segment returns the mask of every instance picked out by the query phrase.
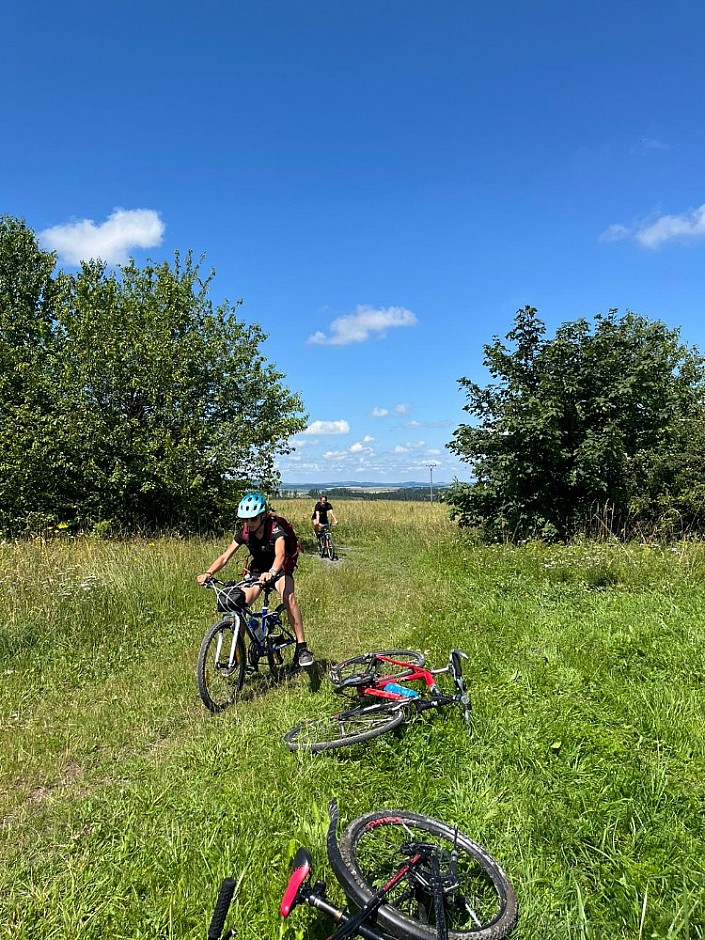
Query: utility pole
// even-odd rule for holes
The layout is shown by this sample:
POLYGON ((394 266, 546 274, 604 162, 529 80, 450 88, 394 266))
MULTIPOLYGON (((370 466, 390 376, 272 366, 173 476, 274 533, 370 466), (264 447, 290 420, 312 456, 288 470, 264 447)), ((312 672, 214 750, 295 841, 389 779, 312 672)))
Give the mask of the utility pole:
POLYGON ((433 470, 434 464, 429 464, 430 478, 430 502, 433 503, 433 470))

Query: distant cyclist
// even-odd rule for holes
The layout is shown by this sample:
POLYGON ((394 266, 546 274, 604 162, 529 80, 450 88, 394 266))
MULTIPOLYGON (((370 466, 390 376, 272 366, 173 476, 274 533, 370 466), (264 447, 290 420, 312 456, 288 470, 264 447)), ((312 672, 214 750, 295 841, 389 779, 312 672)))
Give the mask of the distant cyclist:
POLYGON ((252 557, 250 574, 258 579, 258 583, 244 590, 246 604, 252 604, 259 595, 264 584, 272 581, 285 606, 290 624, 296 635, 296 660, 301 667, 307 668, 313 664, 313 658, 306 644, 300 610, 294 592, 293 572, 297 562, 299 547, 293 528, 286 520, 268 511, 265 498, 260 493, 247 493, 238 504, 237 516, 245 522, 226 550, 196 580, 201 585, 226 565, 242 545, 246 545, 252 557))
POLYGON ((323 526, 329 525, 329 516, 333 525, 337 525, 337 520, 334 513, 332 504, 328 502, 327 495, 323 492, 313 508, 312 519, 313 528, 317 538, 320 536, 323 526))

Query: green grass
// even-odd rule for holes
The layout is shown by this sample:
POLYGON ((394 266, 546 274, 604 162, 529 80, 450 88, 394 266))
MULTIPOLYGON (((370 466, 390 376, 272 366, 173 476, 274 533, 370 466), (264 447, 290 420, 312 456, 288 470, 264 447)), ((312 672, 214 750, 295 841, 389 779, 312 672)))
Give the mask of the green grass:
MULTIPOLYGON (((214 616, 213 596, 197 588, 194 578, 226 542, 167 540, 115 543, 75 540, 0 545, 0 935, 15 938, 204 937, 220 879, 233 873, 239 883, 230 920, 241 938, 323 939, 331 926, 306 908, 281 923, 277 907, 295 848, 300 842, 312 849, 319 874, 332 879, 325 858, 326 805, 336 795, 345 821, 371 809, 398 806, 457 822, 500 860, 514 881, 521 909, 517 938, 705 938, 705 864, 702 851, 705 807, 705 549, 698 545, 473 546, 451 526, 441 506, 336 502, 340 564, 329 565, 309 551, 301 558, 297 589, 310 645, 319 661, 334 661, 376 646, 410 646, 426 650, 432 663, 442 665, 452 644, 466 650, 474 719, 472 739, 455 714, 430 715, 392 736, 329 755, 292 755, 280 742, 281 733, 304 717, 325 714, 335 700, 325 678, 301 676, 277 688, 248 678, 243 702, 222 716, 209 716, 197 697, 194 670, 200 639, 214 616)), ((307 500, 277 504, 313 549, 307 500)))

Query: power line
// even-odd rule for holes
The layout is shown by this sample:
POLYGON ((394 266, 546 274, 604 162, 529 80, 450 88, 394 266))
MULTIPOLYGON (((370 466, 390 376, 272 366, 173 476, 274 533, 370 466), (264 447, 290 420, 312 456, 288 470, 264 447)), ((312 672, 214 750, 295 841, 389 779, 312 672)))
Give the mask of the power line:
POLYGON ((429 486, 430 490, 430 502, 433 503, 433 469, 435 465, 433 463, 426 465, 429 467, 430 475, 430 482, 429 486))

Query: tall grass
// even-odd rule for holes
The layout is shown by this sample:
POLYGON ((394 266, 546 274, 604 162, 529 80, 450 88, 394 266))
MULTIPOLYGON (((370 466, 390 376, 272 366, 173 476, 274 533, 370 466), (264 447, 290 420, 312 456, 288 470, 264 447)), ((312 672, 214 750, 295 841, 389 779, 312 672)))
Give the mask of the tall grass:
MULTIPOLYGON (((346 821, 372 808, 399 806, 456 821, 501 860, 515 883, 521 904, 517 938, 702 938, 705 934, 705 867, 702 850, 705 797, 705 644, 703 622, 705 551, 698 545, 472 546, 449 522, 441 505, 336 502, 340 563, 329 564, 308 551, 301 560, 296 584, 309 641, 321 668, 276 687, 250 676, 244 700, 224 716, 209 716, 198 700, 193 671, 200 640, 213 615, 212 597, 193 581, 227 541, 37 542, 0 545, 0 819, 0 935, 16 938, 204 937, 219 879, 231 873, 239 880, 231 919, 241 938, 327 936, 331 928, 307 909, 280 924, 278 902, 297 843, 311 847, 319 874, 328 874, 323 843, 327 801, 337 795, 346 821), (303 717, 326 713, 336 700, 323 675, 325 662, 387 644, 418 647, 440 666, 452 645, 466 650, 474 719, 472 738, 455 714, 429 716, 394 735, 327 756, 292 755, 280 743, 281 733, 303 717)), ((312 549, 308 501, 277 503, 312 549)))

